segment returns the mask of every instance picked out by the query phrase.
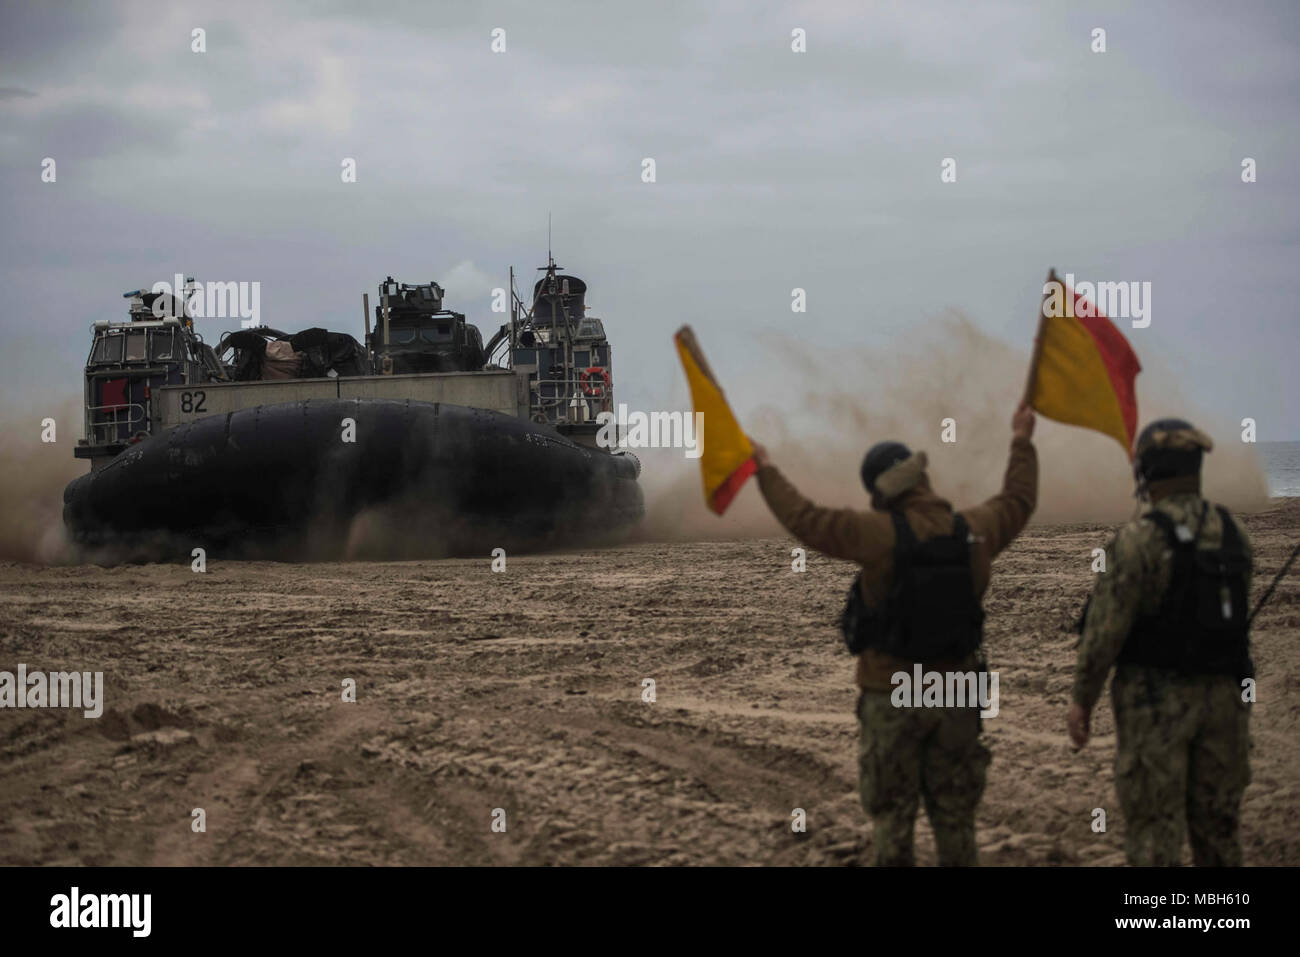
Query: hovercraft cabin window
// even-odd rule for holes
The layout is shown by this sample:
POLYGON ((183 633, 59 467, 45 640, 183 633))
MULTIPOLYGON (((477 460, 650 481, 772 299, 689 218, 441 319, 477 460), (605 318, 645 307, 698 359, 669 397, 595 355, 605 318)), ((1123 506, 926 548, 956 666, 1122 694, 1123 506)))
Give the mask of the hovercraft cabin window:
POLYGON ((154 331, 151 337, 150 356, 153 361, 169 360, 174 357, 175 345, 175 333, 165 330, 154 331))
POLYGON ((126 361, 130 362, 137 361, 143 361, 146 357, 146 333, 142 331, 129 333, 127 337, 126 350, 126 361))
POLYGON ((95 362, 104 362, 113 363, 122 361, 123 352, 124 336, 120 334, 103 335, 97 340, 93 357, 95 362))

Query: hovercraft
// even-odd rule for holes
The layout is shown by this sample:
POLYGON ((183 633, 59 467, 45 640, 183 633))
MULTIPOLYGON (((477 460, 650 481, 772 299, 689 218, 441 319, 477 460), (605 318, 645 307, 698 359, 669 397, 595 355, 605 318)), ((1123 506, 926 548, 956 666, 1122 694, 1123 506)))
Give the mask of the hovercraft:
POLYGON ((612 408, 612 352, 600 319, 586 315, 585 284, 549 259, 527 307, 511 283, 511 317, 487 343, 463 314, 443 309, 443 289, 435 282, 411 285, 385 279, 373 315, 365 296, 365 341, 318 328, 290 334, 261 325, 230 332, 210 347, 195 330, 192 304, 203 288, 189 285, 181 296, 135 290, 126 321, 97 321, 85 376, 85 437, 74 452, 92 468, 65 488, 64 521, 75 543, 126 550, 133 557, 189 554, 194 547, 236 557, 435 556, 484 553, 495 548, 533 550, 615 540, 639 521, 644 511, 637 459, 630 454, 597 446, 597 415, 612 408))

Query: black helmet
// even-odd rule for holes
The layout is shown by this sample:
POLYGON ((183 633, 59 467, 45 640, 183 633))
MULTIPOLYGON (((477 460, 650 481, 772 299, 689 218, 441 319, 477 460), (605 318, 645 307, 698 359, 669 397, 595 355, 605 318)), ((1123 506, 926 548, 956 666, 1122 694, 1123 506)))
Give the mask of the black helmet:
POLYGON ((1154 421, 1145 427, 1139 435, 1135 449, 1134 472, 1139 481, 1149 482, 1164 479, 1199 474, 1204 452, 1212 447, 1210 440, 1190 423, 1179 418, 1167 418, 1154 421))
POLYGON ((876 481, 881 474, 894 465, 910 457, 912 453, 908 447, 898 441, 882 441, 872 446, 865 455, 861 468, 861 478, 867 490, 874 495, 876 491, 875 486, 876 481))

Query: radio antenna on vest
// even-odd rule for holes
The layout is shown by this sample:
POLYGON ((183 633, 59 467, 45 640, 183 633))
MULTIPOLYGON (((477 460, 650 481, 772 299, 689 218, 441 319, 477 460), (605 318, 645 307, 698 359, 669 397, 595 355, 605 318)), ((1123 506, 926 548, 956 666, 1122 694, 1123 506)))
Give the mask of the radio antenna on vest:
POLYGON ((1277 585, 1300 553, 1300 544, 1297 545, 1256 604, 1248 619, 1248 628, 1262 607, 1271 596, 1277 585))

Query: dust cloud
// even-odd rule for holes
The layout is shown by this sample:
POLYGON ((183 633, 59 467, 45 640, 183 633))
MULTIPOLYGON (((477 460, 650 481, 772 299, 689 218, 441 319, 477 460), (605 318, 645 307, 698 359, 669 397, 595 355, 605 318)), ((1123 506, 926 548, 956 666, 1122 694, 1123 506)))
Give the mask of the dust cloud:
MULTIPOLYGON (((806 496, 825 506, 868 508, 857 472, 866 447, 889 437, 928 452, 932 486, 959 509, 981 501, 999 490, 1009 447, 1011 415, 1023 389, 1029 353, 984 334, 960 313, 951 312, 923 325, 895 350, 838 348, 834 353, 813 349, 797 338, 773 333, 760 339, 786 387, 760 407, 735 410, 748 433, 767 446, 775 462, 806 496), (939 441, 944 419, 955 419, 956 442, 939 441)), ((89 468, 72 454, 80 426, 80 404, 70 400, 11 414, 4 430, 9 442, 0 450, 0 560, 53 564, 80 560, 66 542, 62 521, 63 486, 89 468), (57 442, 42 443, 40 422, 56 407, 57 442)), ((1034 522, 1120 522, 1134 514, 1133 484, 1128 459, 1112 438, 1040 418, 1034 435, 1041 468, 1039 505, 1034 522)), ((639 449, 647 515, 634 538, 649 541, 695 541, 745 539, 782 534, 751 480, 724 516, 714 516, 704 505, 698 461, 684 458, 681 449, 639 449)), ((1266 478, 1255 447, 1240 441, 1239 420, 1184 400, 1177 377, 1153 356, 1141 355, 1145 368, 1138 380, 1140 423, 1172 414, 1189 418, 1214 438, 1217 447, 1206 459, 1206 496, 1240 511, 1258 510, 1268 503, 1266 478)), ((683 407, 668 401, 659 408, 683 407)))
POLYGON ((0 560, 53 564, 72 560, 62 522, 63 489, 68 482, 89 470, 88 462, 74 458, 73 450, 80 435, 81 405, 75 399, 32 407, 24 412, 10 412, 2 430, 6 440, 0 448, 0 560), (56 420, 55 442, 42 442, 42 420, 48 417, 56 420))
MULTIPOLYGON (((770 333, 760 340, 787 384, 783 394, 756 408, 734 410, 751 437, 767 446, 773 461, 804 494, 822 506, 869 508, 858 475, 864 450, 877 441, 894 438, 928 454, 932 487, 960 510, 999 491, 1009 450, 1011 417, 1024 388, 1030 350, 1015 348, 982 332, 960 312, 950 311, 908 337, 896 350, 853 349, 815 350, 795 337, 770 333), (955 443, 939 439, 947 418, 955 421, 955 443)), ((1133 478, 1126 454, 1112 438, 1038 417, 1034 440, 1040 458, 1040 492, 1036 523, 1083 522, 1118 523, 1134 515, 1133 478)), ((706 509, 697 461, 684 459, 681 450, 640 450, 648 514, 641 533, 647 540, 672 541, 740 539, 780 534, 753 481, 747 484, 726 514, 719 518, 706 509)), ((1216 449, 1205 458, 1206 496, 1238 510, 1258 510, 1268 503, 1267 481, 1255 447, 1241 442, 1238 423, 1183 400, 1175 376, 1143 356, 1144 370, 1138 379, 1139 427, 1154 418, 1175 414, 1192 420, 1215 439, 1216 449)))

